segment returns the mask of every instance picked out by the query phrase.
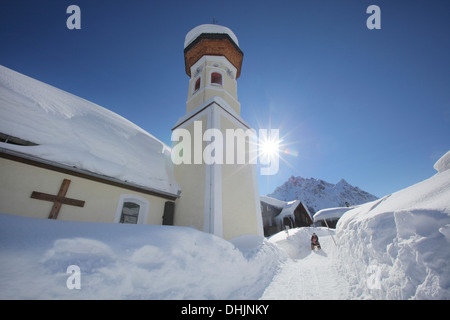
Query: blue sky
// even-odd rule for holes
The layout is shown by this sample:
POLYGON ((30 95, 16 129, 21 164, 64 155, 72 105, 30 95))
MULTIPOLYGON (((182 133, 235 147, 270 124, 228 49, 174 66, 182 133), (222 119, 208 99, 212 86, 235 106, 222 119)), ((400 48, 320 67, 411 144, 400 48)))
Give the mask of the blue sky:
POLYGON ((261 194, 270 193, 291 176, 313 177, 336 183, 342 178, 366 191, 380 197, 414 184, 435 174, 433 163, 450 148, 450 2, 441 0, 417 1, 344 0, 246 1, 166 1, 2 0, 0 4, 0 64, 101 105, 127 118, 169 145, 173 125, 184 114, 189 78, 184 72, 183 46, 185 34, 195 26, 213 21, 231 28, 238 38, 244 57, 241 76, 238 80, 238 96, 241 103, 241 116, 255 128, 278 128, 291 154, 284 154, 278 175, 259 177, 261 194), (367 7, 374 4, 381 8, 381 30, 370 30, 366 27, 367 7), (66 9, 73 3, 81 8, 81 30, 68 30, 66 9))

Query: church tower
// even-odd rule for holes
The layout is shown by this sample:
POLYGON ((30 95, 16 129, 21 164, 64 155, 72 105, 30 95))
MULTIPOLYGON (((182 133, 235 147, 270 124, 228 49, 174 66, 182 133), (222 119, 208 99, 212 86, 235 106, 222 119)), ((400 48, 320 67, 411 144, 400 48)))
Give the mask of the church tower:
POLYGON ((187 33, 184 45, 185 71, 189 78, 188 93, 186 105, 186 115, 180 118, 173 129, 172 139, 174 143, 172 154, 175 177, 182 190, 181 195, 176 204, 174 221, 174 225, 191 226, 227 239, 246 234, 263 235, 263 231, 257 178, 256 165, 251 161, 254 156, 251 152, 256 133, 240 116, 240 105, 237 95, 237 80, 240 76, 243 57, 236 35, 227 27, 207 24, 198 26, 187 33))

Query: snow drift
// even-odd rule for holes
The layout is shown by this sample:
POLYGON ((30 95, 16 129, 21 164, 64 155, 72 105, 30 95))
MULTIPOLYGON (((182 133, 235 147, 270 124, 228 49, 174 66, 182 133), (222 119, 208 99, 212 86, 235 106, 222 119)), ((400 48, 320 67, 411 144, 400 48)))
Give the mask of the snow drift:
POLYGON ((339 256, 344 273, 353 287, 352 294, 353 298, 400 299, 450 299, 450 170, 447 171, 449 152, 434 165, 439 172, 429 179, 375 201, 367 203, 345 213, 337 224, 337 236, 339 248, 339 256))
POLYGON ((38 219, 0 214, 0 299, 255 299, 259 298, 285 256, 283 252, 262 237, 252 236, 242 236, 229 242, 210 234, 204 233, 191 228, 181 227, 93 223, 38 219), (66 282, 71 274, 65 273, 70 265, 79 266, 81 274, 81 289, 68 289, 66 282))

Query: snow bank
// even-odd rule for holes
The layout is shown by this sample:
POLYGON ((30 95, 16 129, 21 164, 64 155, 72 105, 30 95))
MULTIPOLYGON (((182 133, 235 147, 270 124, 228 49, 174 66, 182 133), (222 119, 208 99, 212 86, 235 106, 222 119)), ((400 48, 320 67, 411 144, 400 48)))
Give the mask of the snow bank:
POLYGON ((337 224, 337 236, 339 248, 339 254, 343 270, 352 286, 353 297, 358 298, 393 299, 450 299, 450 170, 443 171, 424 181, 375 201, 367 203, 345 213, 337 224))
POLYGON ((242 236, 229 242, 210 234, 204 233, 191 228, 180 227, 75 222, 38 219, 0 214, 0 299, 255 299, 259 298, 277 270, 280 263, 284 258, 284 254, 277 247, 261 237, 253 236, 242 236), (70 265, 79 265, 81 274, 81 289, 68 289, 66 283, 72 274, 66 272, 70 265))
POLYGON ((436 170, 440 173, 450 169, 450 151, 449 151, 443 156, 435 163, 434 168, 436 170))
POLYGON ((0 132, 15 137, 35 143, 38 146, 20 146, 0 142, 0 148, 4 148, 118 179, 154 189, 176 194, 179 189, 171 171, 170 148, 142 129, 120 116, 98 105, 44 83, 21 74, 0 65, 0 132))

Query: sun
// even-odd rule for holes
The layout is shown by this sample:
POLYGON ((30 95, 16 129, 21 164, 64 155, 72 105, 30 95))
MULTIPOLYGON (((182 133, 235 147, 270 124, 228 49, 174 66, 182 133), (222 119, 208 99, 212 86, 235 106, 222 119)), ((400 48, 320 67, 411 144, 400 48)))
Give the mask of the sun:
POLYGON ((269 137, 264 137, 261 142, 260 140, 259 146, 259 150, 260 156, 266 157, 266 159, 270 160, 274 158, 279 156, 280 148, 280 140, 269 137))

